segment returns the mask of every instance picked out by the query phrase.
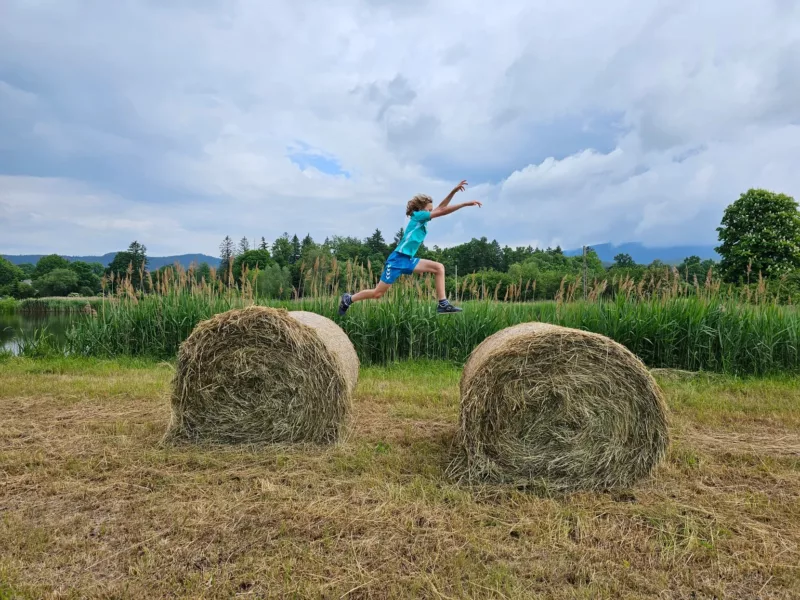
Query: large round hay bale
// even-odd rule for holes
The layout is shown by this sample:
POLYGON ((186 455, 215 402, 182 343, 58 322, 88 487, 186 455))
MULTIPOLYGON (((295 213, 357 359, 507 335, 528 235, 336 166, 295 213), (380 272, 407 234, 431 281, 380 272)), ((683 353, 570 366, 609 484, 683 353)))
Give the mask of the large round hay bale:
POLYGON ((172 393, 173 417, 167 437, 209 442, 242 443, 273 443, 296 442, 332 443, 338 440, 345 427, 358 377, 359 363, 354 347, 347 336, 335 323, 317 314, 253 306, 220 314, 199 324, 180 348, 172 393))
POLYGON ((627 487, 649 475, 665 454, 669 439, 665 402, 660 388, 639 359, 621 345, 601 335, 540 323, 526 323, 503 330, 488 338, 475 349, 466 364, 461 381, 461 409, 457 443, 458 454, 450 466, 450 474, 462 480, 529 484, 538 482, 555 491, 627 487))

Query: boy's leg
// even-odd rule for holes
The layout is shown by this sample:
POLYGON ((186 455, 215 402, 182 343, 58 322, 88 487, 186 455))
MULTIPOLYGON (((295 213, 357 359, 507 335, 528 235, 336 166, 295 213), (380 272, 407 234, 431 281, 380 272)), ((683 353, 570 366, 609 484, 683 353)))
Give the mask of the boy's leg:
POLYGON ((394 252, 388 258, 383 270, 379 281, 376 287, 372 289, 364 290, 352 295, 348 293, 343 294, 340 301, 339 310, 339 315, 344 315, 352 304, 352 303, 364 300, 381 298, 390 288, 401 272, 396 266, 396 256, 394 252))
POLYGON ((430 273, 434 274, 437 297, 438 301, 446 300, 445 283, 445 270, 443 264, 433 261, 424 259, 420 259, 418 263, 414 269, 414 273, 430 273))
POLYGON ((462 309, 452 306, 446 298, 445 283, 445 270, 443 265, 437 262, 424 259, 420 259, 414 270, 415 273, 434 273, 435 284, 438 302, 437 312, 442 313, 448 313, 461 312, 462 309))
POLYGON ((375 288, 361 291, 351 296, 351 302, 356 302, 368 299, 379 299, 391 288, 391 284, 388 284, 383 281, 379 281, 378 285, 375 288))
POLYGON ((344 315, 352 304, 352 303, 369 299, 379 299, 391 288, 391 284, 388 284, 383 281, 379 281, 378 285, 374 289, 363 290, 353 295, 347 293, 343 294, 340 300, 339 311, 339 315, 344 315))

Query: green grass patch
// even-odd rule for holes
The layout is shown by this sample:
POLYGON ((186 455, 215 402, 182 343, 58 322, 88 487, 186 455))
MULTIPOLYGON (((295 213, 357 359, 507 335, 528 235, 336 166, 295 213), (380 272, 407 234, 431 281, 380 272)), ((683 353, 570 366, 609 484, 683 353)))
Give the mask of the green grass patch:
POLYGON ((79 313, 84 311, 87 305, 94 309, 102 308, 105 299, 98 297, 47 297, 45 298, 31 298, 22 300, 17 303, 16 310, 22 313, 36 314, 47 313, 79 313))
POLYGON ((780 375, 767 378, 705 378, 699 377, 691 380, 660 382, 669 393, 670 407, 673 412, 691 417, 694 422, 713 423, 734 420, 745 422, 755 419, 773 418, 800 422, 800 415, 796 409, 800 404, 800 379, 795 377, 780 375))
POLYGON ((16 312, 19 305, 19 301, 9 297, 10 298, 0 298, 0 314, 12 314, 16 312))

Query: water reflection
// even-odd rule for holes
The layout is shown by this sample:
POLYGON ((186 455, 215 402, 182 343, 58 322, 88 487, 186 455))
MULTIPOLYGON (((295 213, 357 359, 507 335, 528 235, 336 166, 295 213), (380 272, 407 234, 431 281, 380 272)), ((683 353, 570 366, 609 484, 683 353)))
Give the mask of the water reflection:
POLYGON ((74 321, 78 319, 83 315, 57 314, 0 314, 0 350, 9 350, 13 353, 17 352, 19 340, 24 337, 31 337, 35 331, 46 327, 48 333, 52 335, 59 344, 65 341, 67 332, 74 321))

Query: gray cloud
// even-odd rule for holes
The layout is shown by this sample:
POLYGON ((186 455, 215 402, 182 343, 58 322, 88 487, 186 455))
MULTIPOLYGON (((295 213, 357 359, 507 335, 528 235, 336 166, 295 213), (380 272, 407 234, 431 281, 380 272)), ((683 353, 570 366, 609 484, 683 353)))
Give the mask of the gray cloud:
POLYGON ((367 102, 377 107, 377 111, 376 120, 382 121, 387 111, 394 106, 406 106, 411 104, 418 94, 411 88, 407 79, 399 74, 387 82, 374 82, 363 88, 359 87, 354 92, 362 95, 367 102))

